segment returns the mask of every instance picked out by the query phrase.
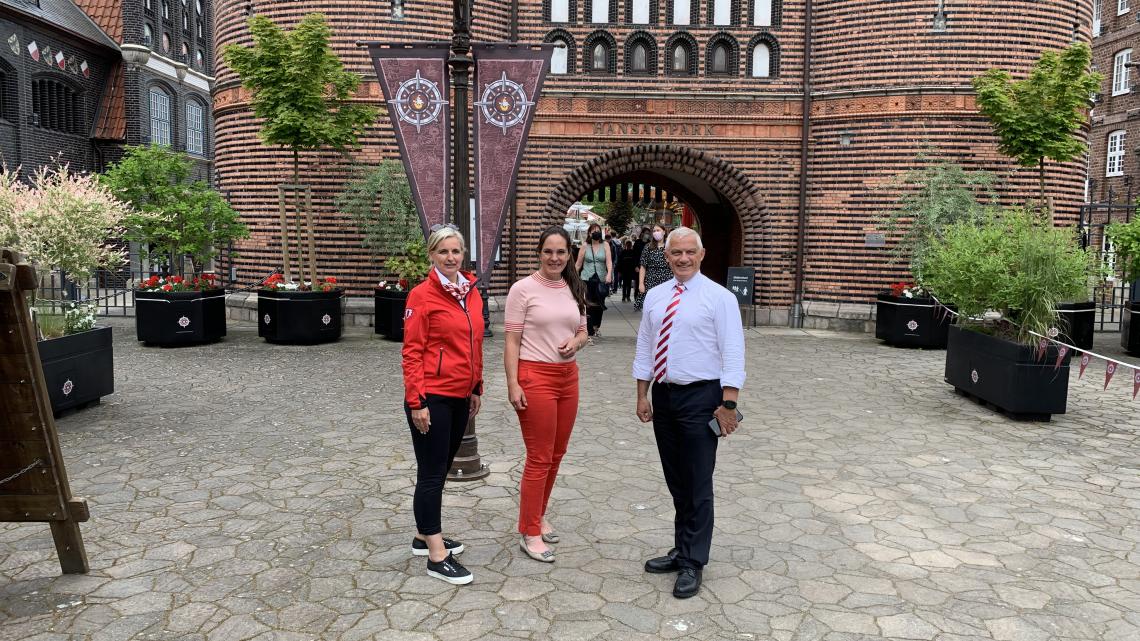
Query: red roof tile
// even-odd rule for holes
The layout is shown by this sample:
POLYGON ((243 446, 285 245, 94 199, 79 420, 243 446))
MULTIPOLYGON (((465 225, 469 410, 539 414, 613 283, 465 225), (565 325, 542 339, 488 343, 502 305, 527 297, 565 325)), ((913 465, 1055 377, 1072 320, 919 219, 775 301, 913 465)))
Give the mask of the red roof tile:
POLYGON ((125 84, 122 72, 122 64, 118 63, 113 67, 103 94, 97 117, 93 138, 103 140, 124 140, 126 130, 125 103, 124 97, 125 84))
POLYGON ((123 28, 121 0, 74 0, 75 4, 79 6, 107 35, 117 42, 122 43, 122 36, 123 28))

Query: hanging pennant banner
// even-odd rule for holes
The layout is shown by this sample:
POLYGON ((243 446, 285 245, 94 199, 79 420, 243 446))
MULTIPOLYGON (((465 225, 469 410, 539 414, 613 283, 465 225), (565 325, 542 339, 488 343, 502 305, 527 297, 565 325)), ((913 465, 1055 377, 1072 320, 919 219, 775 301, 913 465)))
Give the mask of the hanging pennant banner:
POLYGON ((1079 381, 1083 376, 1087 367, 1091 360, 1091 356, 1087 353, 1082 353, 1080 360, 1080 367, 1078 379, 1079 381))
POLYGON ((474 100, 474 145, 476 232, 478 272, 485 283, 489 278, 494 258, 500 242, 508 201, 513 192, 519 167, 537 102, 553 51, 553 45, 494 44, 472 46, 475 65, 474 100))
POLYGON ((449 55, 448 43, 420 43, 412 45, 368 43, 368 48, 382 89, 425 238, 431 227, 448 222, 451 202, 450 169, 451 139, 447 59, 449 55))
POLYGON ((1055 372, 1059 367, 1063 361, 1065 357, 1068 352, 1068 346, 1060 346, 1058 350, 1058 355, 1055 362, 1054 368, 1055 372))
POLYGON ((1104 389, 1106 390, 1108 385, 1116 370, 1117 366, 1115 362, 1109 361, 1106 365, 1106 373, 1105 378, 1104 389))
POLYGON ((1140 368, 1133 370, 1134 388, 1132 399, 1135 400, 1138 392, 1140 392, 1140 368))

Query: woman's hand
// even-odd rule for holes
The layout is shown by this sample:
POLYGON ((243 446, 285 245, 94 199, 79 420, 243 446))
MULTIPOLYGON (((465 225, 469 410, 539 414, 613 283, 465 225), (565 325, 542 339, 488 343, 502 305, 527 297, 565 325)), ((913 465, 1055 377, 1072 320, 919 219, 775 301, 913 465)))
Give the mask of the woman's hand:
POLYGON ((481 395, 472 395, 469 399, 469 419, 475 417, 479 412, 481 408, 481 395))
POLYGON ((563 358, 568 358, 581 350, 586 343, 586 338, 584 334, 576 335, 568 339, 558 346, 559 355, 563 358))
POLYGON ((430 418, 430 412, 428 408, 424 407, 424 408, 411 410, 411 414, 413 425, 423 434, 427 434, 429 430, 431 421, 430 418))
POLYGON ((513 384, 508 384, 508 396, 510 404, 517 410, 525 410, 527 406, 526 396, 518 382, 513 384))

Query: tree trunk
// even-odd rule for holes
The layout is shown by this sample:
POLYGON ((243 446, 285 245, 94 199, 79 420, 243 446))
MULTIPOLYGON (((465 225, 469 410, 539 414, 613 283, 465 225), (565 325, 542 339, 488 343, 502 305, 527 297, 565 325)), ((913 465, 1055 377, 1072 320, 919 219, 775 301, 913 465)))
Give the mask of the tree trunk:
POLYGON ((1052 212, 1050 207, 1046 198, 1045 181, 1045 162, 1044 157, 1039 159, 1039 177, 1040 199, 1040 209, 1042 218, 1047 218, 1052 223, 1052 212))

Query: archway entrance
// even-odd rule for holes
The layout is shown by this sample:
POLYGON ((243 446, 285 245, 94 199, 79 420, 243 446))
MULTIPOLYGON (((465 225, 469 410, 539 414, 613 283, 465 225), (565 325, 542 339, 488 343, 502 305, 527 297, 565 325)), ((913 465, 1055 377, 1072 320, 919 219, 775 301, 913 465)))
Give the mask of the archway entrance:
POLYGON ((571 205, 578 201, 626 198, 634 199, 657 212, 671 208, 678 214, 684 206, 688 206, 700 229, 707 253, 701 271, 721 284, 726 282, 728 267, 748 264, 747 257, 759 255, 759 231, 764 209, 758 190, 745 175, 727 162, 700 151, 673 145, 641 145, 607 152, 581 165, 565 177, 548 199, 546 213, 553 223, 561 223, 571 205))

